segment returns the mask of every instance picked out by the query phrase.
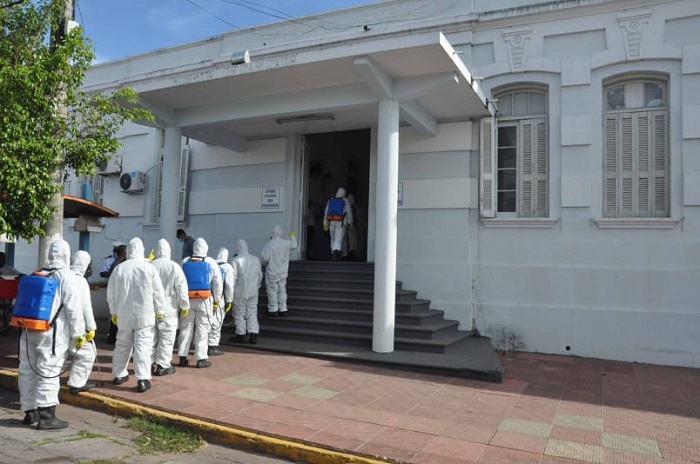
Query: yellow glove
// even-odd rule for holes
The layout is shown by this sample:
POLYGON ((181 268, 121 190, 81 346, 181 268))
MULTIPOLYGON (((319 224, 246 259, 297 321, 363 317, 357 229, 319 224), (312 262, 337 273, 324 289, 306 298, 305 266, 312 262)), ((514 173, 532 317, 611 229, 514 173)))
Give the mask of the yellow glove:
POLYGON ((226 303, 225 310, 226 314, 227 313, 231 310, 232 304, 232 303, 228 302, 230 303, 226 303))
POLYGON ((291 236, 289 237, 295 237, 296 235, 294 230, 292 230, 289 235, 291 236))
POLYGON ((95 330, 88 330, 86 333, 86 334, 85 338, 87 342, 91 341, 94 339, 96 332, 95 330))
POLYGON ((112 314, 111 317, 111 321, 116 327, 117 325, 117 316, 116 314, 112 314))
POLYGON ((218 303, 213 303, 213 311, 216 312, 219 308, 219 307, 218 303))
POLYGON ((154 251, 152 248, 147 258, 149 259, 147 260, 151 260, 155 259, 155 256, 154 251))
POLYGON ((323 228, 324 232, 328 232, 329 230, 329 226, 327 225, 323 225, 323 228))
POLYGON ((76 337, 74 340, 74 345, 76 349, 79 349, 83 347, 86 342, 86 337, 81 335, 81 336, 76 337))
POLYGON ((165 314, 161 312, 156 312, 155 314, 155 318, 158 319, 163 319, 165 316, 165 314))
POLYGON ((187 317, 189 313, 189 309, 181 309, 180 311, 180 315, 182 319, 188 318, 187 317))

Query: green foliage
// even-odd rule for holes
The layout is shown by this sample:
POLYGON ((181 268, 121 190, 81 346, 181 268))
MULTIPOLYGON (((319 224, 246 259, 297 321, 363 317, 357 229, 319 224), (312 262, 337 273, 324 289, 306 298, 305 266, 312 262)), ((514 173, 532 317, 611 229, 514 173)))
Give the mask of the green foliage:
POLYGON ((43 232, 42 228, 54 213, 49 204, 51 197, 63 188, 54 181, 54 172, 72 169, 77 174, 92 174, 96 164, 107 158, 120 147, 115 134, 126 120, 151 120, 150 113, 137 108, 138 96, 133 90, 125 87, 110 95, 87 93, 80 89, 84 76, 94 58, 92 43, 82 35, 82 27, 75 28, 58 44, 50 40, 51 32, 58 30, 63 14, 65 0, 34 0, 0 10, 0 232, 30 240, 43 232))
POLYGON ((140 417, 131 417, 128 422, 128 427, 143 433, 133 440, 138 445, 140 453, 144 454, 155 453, 191 453, 204 446, 205 443, 201 436, 187 431, 181 431, 170 426, 165 425, 140 417))

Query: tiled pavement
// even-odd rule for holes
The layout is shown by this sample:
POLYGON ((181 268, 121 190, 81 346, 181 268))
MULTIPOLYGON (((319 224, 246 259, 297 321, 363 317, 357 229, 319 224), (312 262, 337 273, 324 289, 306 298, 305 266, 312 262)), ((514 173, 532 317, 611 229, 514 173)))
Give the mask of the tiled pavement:
MULTIPOLYGON (((136 394, 134 377, 124 386, 111 385, 111 347, 101 345, 93 379, 106 381, 96 392, 203 419, 300 441, 406 463, 569 463, 576 462, 631 463, 700 462, 700 370, 524 353, 500 355, 505 371, 504 383, 494 384, 460 378, 415 373, 358 364, 225 347, 225 355, 211 358, 213 365, 210 369, 178 368, 174 376, 154 377, 152 391, 136 394)), ((17 338, 2 336, 0 367, 16 369, 17 338)))

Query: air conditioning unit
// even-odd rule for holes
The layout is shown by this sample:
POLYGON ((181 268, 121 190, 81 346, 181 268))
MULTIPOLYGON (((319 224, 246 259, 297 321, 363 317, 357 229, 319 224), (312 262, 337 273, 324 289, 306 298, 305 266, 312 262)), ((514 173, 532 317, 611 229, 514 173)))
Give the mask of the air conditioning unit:
POLYGON ((104 176, 121 174, 122 156, 114 155, 109 158, 102 160, 97 166, 97 174, 104 176))
POLYGON ((119 181, 122 192, 132 194, 143 194, 145 190, 145 186, 146 180, 145 173, 140 171, 132 171, 127 173, 122 174, 119 181))

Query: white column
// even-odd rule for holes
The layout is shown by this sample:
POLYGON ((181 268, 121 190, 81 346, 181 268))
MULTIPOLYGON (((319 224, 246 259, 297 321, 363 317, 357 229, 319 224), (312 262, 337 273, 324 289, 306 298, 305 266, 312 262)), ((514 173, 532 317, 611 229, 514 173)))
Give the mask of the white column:
POLYGON ((377 138, 376 223, 375 248, 375 268, 373 330, 373 352, 388 353, 394 351, 396 260, 397 222, 397 202, 399 154, 399 103, 391 100, 381 100, 379 104, 377 138))
MULTIPOLYGON (((161 236, 169 242, 173 250, 175 250, 177 241, 176 235, 177 225, 178 201, 181 148, 181 141, 182 133, 180 128, 176 127, 166 127, 164 133, 164 156, 162 170, 162 185, 160 219, 160 226, 161 236)), ((177 254, 172 254, 177 259, 177 254)))

